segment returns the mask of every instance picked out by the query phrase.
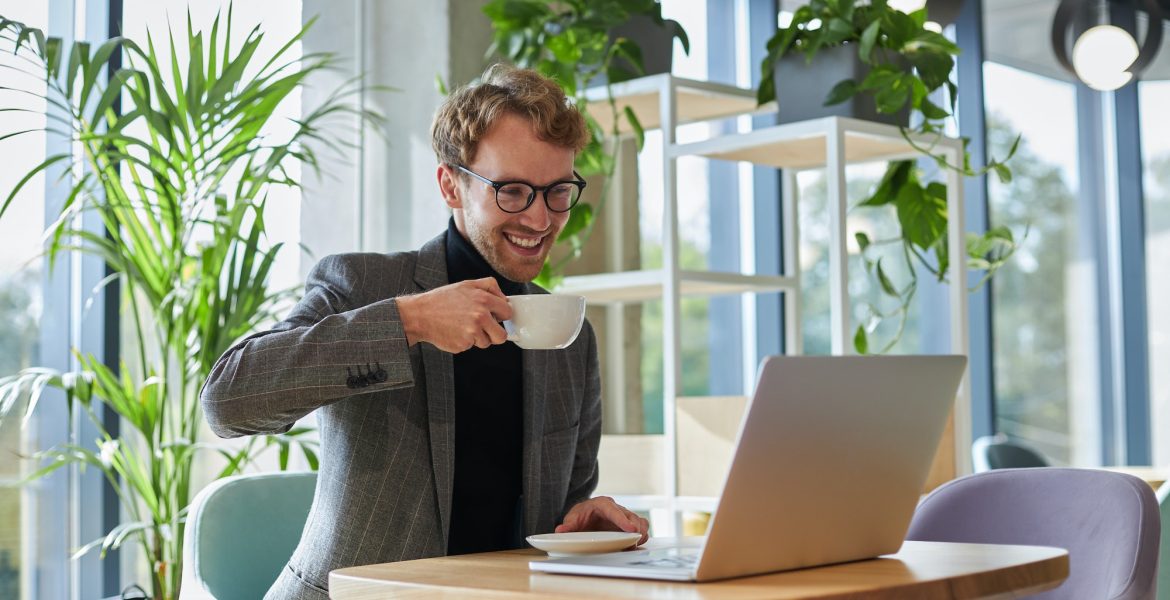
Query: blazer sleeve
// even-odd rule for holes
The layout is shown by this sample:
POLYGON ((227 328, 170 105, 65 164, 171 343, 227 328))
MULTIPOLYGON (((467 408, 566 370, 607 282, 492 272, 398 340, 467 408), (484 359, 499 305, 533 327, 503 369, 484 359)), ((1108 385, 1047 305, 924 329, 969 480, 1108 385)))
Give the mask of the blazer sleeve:
POLYGON ((560 514, 560 521, 572 506, 591 497, 597 485, 599 476, 598 453, 602 427, 600 370, 595 336, 591 325, 586 321, 582 334, 587 335, 586 344, 586 375, 574 462, 565 503, 560 514))
POLYGON ((365 275, 367 259, 357 255, 334 255, 319 261, 308 277, 305 295, 287 318, 268 331, 254 334, 231 348, 217 361, 202 389, 199 399, 211 429, 221 437, 287 432, 297 420, 316 409, 349 396, 406 387, 414 385, 408 346, 395 299, 389 298, 366 304, 353 293, 365 275), (349 369, 378 364, 387 374, 386 381, 352 389, 348 384, 349 369))

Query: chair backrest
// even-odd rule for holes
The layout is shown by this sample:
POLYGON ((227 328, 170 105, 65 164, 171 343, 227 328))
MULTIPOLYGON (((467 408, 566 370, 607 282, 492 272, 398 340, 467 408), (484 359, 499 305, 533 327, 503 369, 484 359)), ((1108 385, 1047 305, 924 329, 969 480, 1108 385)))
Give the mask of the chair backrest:
POLYGON ((984 472, 992 469, 1046 467, 1050 464, 1040 453, 1022 443, 1010 440, 1002 434, 991 436, 986 436, 976 439, 972 445, 972 457, 975 472, 984 472))
POLYGON ((1160 510, 1161 522, 1161 543, 1162 549, 1159 556, 1159 568, 1158 572, 1157 595, 1158 600, 1170 600, 1170 480, 1160 486, 1156 494, 1160 510))
POLYGON ((963 477, 939 487, 920 503, 907 534, 908 540, 1035 545, 1065 548, 1069 551, 1070 576, 1060 587, 1034 597, 1045 598, 1132 600, 1152 600, 1155 594, 1160 527, 1157 501, 1148 483, 1130 475, 1090 469, 1035 468, 995 470, 963 477))
POLYGON ((192 503, 188 516, 184 549, 184 573, 181 594, 183 600, 213 597, 217 600, 254 599, 261 598, 278 577, 299 542, 313 498, 317 475, 313 472, 282 472, 228 477, 218 480, 201 491, 192 503))

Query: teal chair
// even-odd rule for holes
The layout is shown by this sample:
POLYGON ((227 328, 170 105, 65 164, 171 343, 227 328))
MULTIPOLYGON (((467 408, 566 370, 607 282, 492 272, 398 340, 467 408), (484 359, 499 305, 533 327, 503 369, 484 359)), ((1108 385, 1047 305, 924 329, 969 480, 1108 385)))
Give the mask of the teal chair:
POLYGON ((286 564, 300 539, 314 495, 317 476, 315 472, 281 472, 228 477, 214 482, 198 494, 189 510, 183 551, 185 566, 181 591, 181 600, 255 600, 262 598, 286 564))
POLYGON ((1170 481, 1162 484, 1156 493, 1160 510, 1161 522, 1161 546, 1159 560, 1157 587, 1157 600, 1170 600, 1170 481))
POLYGON ((986 436, 976 439, 972 445, 972 458, 975 473, 980 473, 995 469, 1048 467, 1050 463, 1040 453, 1023 443, 1012 440, 1001 433, 993 436, 986 436))

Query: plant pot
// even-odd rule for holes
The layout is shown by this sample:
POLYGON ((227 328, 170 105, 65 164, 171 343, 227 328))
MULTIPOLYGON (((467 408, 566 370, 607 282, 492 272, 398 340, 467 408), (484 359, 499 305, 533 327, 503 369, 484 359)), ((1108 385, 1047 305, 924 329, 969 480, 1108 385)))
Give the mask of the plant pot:
POLYGON ((963 5, 963 0, 928 0, 926 7, 927 11, 928 20, 938 23, 944 26, 948 25, 956 21, 963 5))
MULTIPOLYGON (((612 64, 628 71, 636 77, 653 75, 671 72, 674 43, 674 29, 672 21, 668 20, 661 26, 657 25, 651 17, 644 15, 635 15, 626 22, 610 30, 610 40, 623 37, 634 41, 641 50, 644 73, 640 75, 635 67, 622 57, 616 57, 612 64)), ((588 87, 605 85, 608 80, 604 72, 588 82, 588 87)))
MULTIPOLYGON (((878 113, 872 94, 860 93, 845 102, 829 106, 823 104, 835 85, 842 80, 849 79, 859 82, 863 81, 871 67, 859 59, 857 46, 853 44, 819 49, 810 63, 802 53, 789 53, 775 63, 774 70, 778 122, 782 124, 830 116, 848 117, 894 125, 909 126, 909 102, 900 112, 892 114, 878 113)), ((908 71, 911 67, 905 58, 897 55, 896 60, 908 71)))

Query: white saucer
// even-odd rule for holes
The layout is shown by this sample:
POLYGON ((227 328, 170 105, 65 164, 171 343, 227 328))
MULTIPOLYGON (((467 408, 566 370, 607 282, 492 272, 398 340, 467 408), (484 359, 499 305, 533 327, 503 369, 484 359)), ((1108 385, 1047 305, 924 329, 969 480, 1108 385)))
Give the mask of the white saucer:
POLYGON ((558 557, 619 551, 634 546, 641 537, 640 533, 630 532, 594 531, 590 532, 553 533, 528 536, 526 540, 533 546, 547 552, 550 557, 558 557))

